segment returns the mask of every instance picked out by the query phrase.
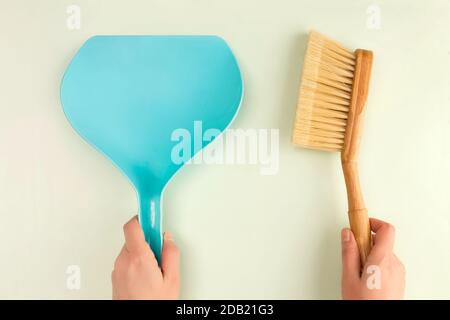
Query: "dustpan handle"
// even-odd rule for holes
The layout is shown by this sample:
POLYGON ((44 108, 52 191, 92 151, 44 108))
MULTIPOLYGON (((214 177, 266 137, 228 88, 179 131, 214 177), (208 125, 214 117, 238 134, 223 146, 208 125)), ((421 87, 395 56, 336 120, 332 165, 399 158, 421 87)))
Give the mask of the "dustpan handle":
POLYGON ((146 242, 149 244, 157 260, 159 265, 161 265, 162 237, 162 230, 161 226, 162 224, 160 196, 147 197, 140 198, 139 218, 140 224, 143 230, 146 242))

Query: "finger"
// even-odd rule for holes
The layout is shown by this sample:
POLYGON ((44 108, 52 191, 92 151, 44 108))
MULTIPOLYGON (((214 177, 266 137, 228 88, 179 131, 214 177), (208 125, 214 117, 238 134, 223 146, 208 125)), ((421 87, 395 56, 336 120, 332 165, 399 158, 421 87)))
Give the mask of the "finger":
POLYGON ((178 248, 175 243, 173 238, 172 238, 171 234, 166 232, 164 235, 164 240, 161 258, 161 266, 164 278, 164 280, 169 282, 173 284, 178 284, 179 280, 180 264, 180 253, 178 248))
POLYGON ((373 218, 369 218, 370 222, 371 230, 376 233, 381 228, 387 224, 389 224, 388 223, 379 219, 373 218))
POLYGON ((372 251, 379 252, 387 253, 392 252, 394 244, 395 236, 395 230, 394 226, 388 223, 374 218, 370 218, 371 230, 375 232, 374 241, 374 246, 372 251))
POLYGON ((133 253, 141 253, 149 249, 148 245, 145 240, 144 234, 142 230, 138 221, 137 217, 135 216, 125 224, 123 228, 124 232, 125 240, 125 245, 128 252, 133 253))
POLYGON ((125 245, 124 245, 121 250, 119 254, 115 260, 113 267, 112 275, 113 277, 113 281, 115 280, 115 276, 119 273, 123 272, 126 268, 126 262, 128 258, 129 253, 128 252, 126 249, 125 245))
POLYGON ((342 271, 343 281, 349 281, 358 280, 360 277, 360 272, 361 268, 360 261, 360 257, 356 241, 353 234, 350 229, 344 228, 341 232, 342 259, 342 271))

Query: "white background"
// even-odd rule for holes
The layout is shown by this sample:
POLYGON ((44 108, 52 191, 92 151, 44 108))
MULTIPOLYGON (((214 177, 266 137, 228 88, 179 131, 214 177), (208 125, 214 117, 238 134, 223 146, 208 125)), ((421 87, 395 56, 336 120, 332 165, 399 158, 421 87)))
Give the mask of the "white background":
POLYGON ((64 70, 77 50, 88 37, 98 34, 212 34, 223 36, 233 49, 241 66, 245 84, 245 94, 242 109, 231 128, 280 128, 280 167, 277 176, 260 176, 258 166, 191 166, 183 169, 170 184, 165 195, 165 228, 173 233, 182 251, 182 298, 340 298, 340 228, 347 226, 345 189, 337 154, 298 149, 291 145, 290 140, 307 32, 314 28, 353 49, 359 47, 374 50, 375 61, 360 158, 361 179, 367 205, 372 215, 392 222, 397 228, 396 252, 407 267, 407 298, 450 298, 450 204, 449 189, 450 165, 450 2, 445 0, 423 1, 324 1, 199 0, 119 1, 14 1, 0 0, 0 298, 111 298, 110 271, 123 241, 122 226, 137 210, 136 197, 130 184, 112 164, 77 135, 64 117, 59 100, 59 86, 64 70), (81 290, 67 290, 66 269, 70 264, 81 267, 81 290), (81 7, 81 30, 68 30, 66 7, 75 3, 81 7), (381 14, 380 30, 367 28, 368 6, 378 4, 381 14))

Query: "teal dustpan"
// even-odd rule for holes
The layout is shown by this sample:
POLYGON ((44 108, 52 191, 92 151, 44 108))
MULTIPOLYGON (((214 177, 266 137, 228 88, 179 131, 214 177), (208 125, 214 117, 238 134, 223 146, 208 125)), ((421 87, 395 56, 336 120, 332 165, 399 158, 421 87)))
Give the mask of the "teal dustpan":
POLYGON ((162 194, 168 182, 187 160, 210 142, 201 139, 201 143, 195 143, 194 128, 200 123, 204 131, 210 129, 225 130, 235 116, 240 105, 243 91, 240 70, 231 50, 221 38, 213 36, 96 36, 87 41, 73 59, 65 73, 61 86, 61 98, 64 111, 70 123, 81 136, 112 160, 130 180, 136 189, 139 200, 139 219, 146 238, 159 262, 162 246, 162 194), (181 154, 182 161, 173 158, 179 142, 175 140, 187 135, 193 137, 188 142, 192 152, 181 154))

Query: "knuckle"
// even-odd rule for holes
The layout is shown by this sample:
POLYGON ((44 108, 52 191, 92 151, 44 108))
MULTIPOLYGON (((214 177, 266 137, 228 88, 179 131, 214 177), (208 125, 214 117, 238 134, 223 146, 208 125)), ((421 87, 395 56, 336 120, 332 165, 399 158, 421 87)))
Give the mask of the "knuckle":
POLYGON ((121 257, 119 257, 115 260, 114 264, 114 268, 113 273, 121 272, 123 268, 123 261, 121 257))
POLYGON ((387 223, 385 227, 387 232, 388 233, 393 236, 395 235, 396 230, 394 225, 387 223))
POLYGON ((396 230, 395 226, 391 224, 388 224, 389 231, 393 234, 395 234, 396 230))
POLYGON ((129 260, 129 264, 132 266, 138 266, 142 264, 144 259, 144 257, 142 255, 138 254, 132 254, 134 255, 130 255, 129 260))
POLYGON ((171 264, 179 264, 180 259, 180 255, 181 255, 179 250, 177 249, 168 250, 170 251, 166 253, 168 257, 171 261, 171 264))
POLYGON ((171 254, 177 258, 179 258, 181 254, 180 250, 179 249, 176 245, 173 245, 171 248, 171 254))
POLYGON ((178 258, 180 255, 180 251, 178 247, 177 247, 175 243, 171 242, 170 243, 166 243, 163 248, 163 250, 167 255, 178 258))
POLYGON ((357 248, 351 245, 344 245, 342 248, 343 255, 347 256, 348 255, 354 254, 357 249, 355 249, 357 248))

